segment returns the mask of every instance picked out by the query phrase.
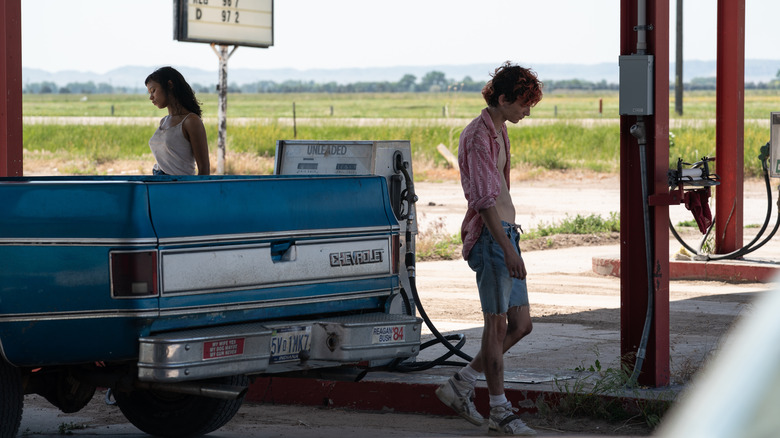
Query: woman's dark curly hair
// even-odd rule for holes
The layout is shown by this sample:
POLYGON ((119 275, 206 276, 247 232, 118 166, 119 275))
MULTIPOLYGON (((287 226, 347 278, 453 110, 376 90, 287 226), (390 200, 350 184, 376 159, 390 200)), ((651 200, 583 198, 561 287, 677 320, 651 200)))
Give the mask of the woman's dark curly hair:
POLYGON ((482 88, 482 94, 487 104, 492 107, 497 107, 499 104, 499 97, 503 94, 509 103, 514 103, 519 97, 525 105, 533 107, 542 99, 542 93, 543 83, 538 80, 536 73, 532 70, 515 65, 508 61, 491 73, 492 79, 482 88))
POLYGON ((172 95, 180 105, 189 111, 196 114, 200 117, 202 116, 201 104, 196 98, 194 92, 181 73, 170 66, 166 66, 156 70, 147 77, 145 81, 145 86, 151 81, 158 82, 167 95, 172 95))

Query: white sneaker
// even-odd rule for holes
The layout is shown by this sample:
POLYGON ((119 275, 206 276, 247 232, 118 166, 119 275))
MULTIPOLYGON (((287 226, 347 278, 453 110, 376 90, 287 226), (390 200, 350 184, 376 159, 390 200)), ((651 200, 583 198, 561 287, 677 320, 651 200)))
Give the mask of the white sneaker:
POLYGON ((504 435, 527 436, 534 436, 538 433, 527 425, 514 412, 518 409, 502 406, 496 406, 491 408, 488 423, 489 431, 504 435))
POLYGON ((473 402, 474 388, 472 385, 462 380, 459 374, 455 373, 449 380, 438 387, 435 392, 440 401, 454 410, 459 415, 473 424, 480 426, 484 424, 485 420, 478 412, 473 402))

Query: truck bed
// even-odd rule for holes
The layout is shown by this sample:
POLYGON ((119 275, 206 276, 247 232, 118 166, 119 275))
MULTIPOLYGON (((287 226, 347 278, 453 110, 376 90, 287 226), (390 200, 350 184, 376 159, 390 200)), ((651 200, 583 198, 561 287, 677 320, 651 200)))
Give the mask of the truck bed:
POLYGON ((0 178, 0 333, 0 349, 7 360, 18 367, 133 359, 139 355, 139 339, 180 330, 289 319, 314 319, 334 315, 387 313, 389 297, 398 293, 397 255, 399 226, 391 208, 385 178, 376 176, 323 177, 249 176, 179 177, 172 176, 46 177, 0 178), (124 291, 122 276, 135 275, 146 268, 149 282, 132 281, 124 291))

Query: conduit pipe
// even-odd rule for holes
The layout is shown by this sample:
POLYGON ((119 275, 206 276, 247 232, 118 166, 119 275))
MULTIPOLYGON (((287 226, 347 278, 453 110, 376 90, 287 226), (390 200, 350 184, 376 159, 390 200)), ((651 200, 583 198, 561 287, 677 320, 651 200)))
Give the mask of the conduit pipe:
POLYGON ((641 55, 646 54, 647 49, 646 36, 646 0, 638 0, 637 25, 637 54, 641 55))

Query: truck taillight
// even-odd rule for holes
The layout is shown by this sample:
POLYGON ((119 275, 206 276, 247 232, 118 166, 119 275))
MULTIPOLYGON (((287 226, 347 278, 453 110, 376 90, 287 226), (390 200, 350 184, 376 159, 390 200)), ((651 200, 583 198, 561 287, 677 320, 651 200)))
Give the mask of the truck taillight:
POLYGON ((392 249, 391 247, 392 255, 392 269, 394 274, 399 273, 399 263, 400 243, 400 239, 398 234, 392 235, 392 249))
POLYGON ((111 278, 111 289, 113 297, 134 298, 158 295, 157 256, 157 251, 110 252, 111 278))

